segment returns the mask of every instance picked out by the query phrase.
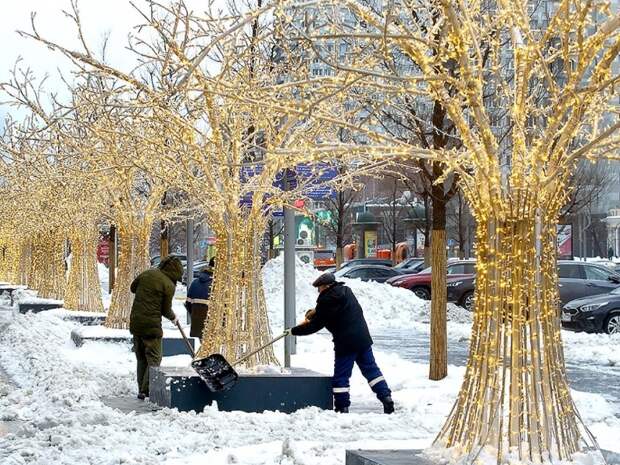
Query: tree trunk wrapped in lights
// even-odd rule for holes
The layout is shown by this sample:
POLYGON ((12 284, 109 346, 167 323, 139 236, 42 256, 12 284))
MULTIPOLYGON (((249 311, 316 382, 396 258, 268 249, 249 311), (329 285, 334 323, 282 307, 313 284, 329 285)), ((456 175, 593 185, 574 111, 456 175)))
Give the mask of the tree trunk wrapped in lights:
POLYGON ((55 233, 53 234, 37 234, 32 241, 32 247, 28 280, 28 286, 38 291, 38 297, 58 300, 62 300, 64 296, 65 286, 65 268, 63 240, 60 234, 55 233))
POLYGON ((530 205, 524 205, 523 215, 503 217, 479 215, 476 239, 478 264, 477 268, 474 319, 469 359, 463 385, 454 409, 436 441, 448 447, 456 446, 471 452, 482 446, 492 446, 497 452, 498 459, 510 453, 538 462, 547 458, 548 454, 563 460, 570 460, 571 454, 580 450, 584 431, 578 423, 578 416, 571 398, 565 371, 559 320, 556 260, 556 217, 551 213, 543 214, 530 196, 530 205))
POLYGON ((23 239, 19 244, 19 260, 17 273, 18 273, 17 283, 19 284, 29 286, 30 267, 30 263, 32 252, 32 248, 31 243, 28 239, 23 239))
POLYGON ((97 312, 103 312, 101 289, 98 275, 96 255, 98 236, 96 227, 82 229, 75 228, 70 235, 71 256, 64 303, 64 307, 70 310, 97 312))
POLYGON ((8 283, 15 284, 19 282, 19 242, 8 238, 0 238, 0 280, 8 283))
POLYGON ((129 328, 129 319, 134 297, 130 290, 131 283, 137 275, 146 270, 150 266, 148 246, 151 228, 149 224, 131 225, 133 224, 118 222, 117 227, 119 254, 118 259, 118 271, 110 307, 104 325, 109 328, 125 329, 129 328))
MULTIPOLYGON (((215 271, 210 299, 208 317, 203 334, 203 341, 197 356, 202 357, 214 353, 221 353, 230 360, 235 360, 270 340, 271 332, 267 316, 267 310, 262 283, 260 256, 261 243, 267 220, 263 214, 257 217, 244 214, 246 209, 240 208, 233 220, 230 216, 212 224, 216 239, 215 271)), ((249 366, 278 364, 272 348, 271 347, 253 356, 245 363, 249 366)))
MULTIPOLYGON (((573 453, 595 443, 581 422, 570 395, 565 370, 559 320, 555 237, 559 212, 568 195, 567 183, 578 161, 618 157, 620 126, 612 102, 617 96, 620 79, 612 70, 620 51, 620 17, 609 2, 561 1, 552 4, 543 29, 528 16, 528 1, 454 2, 446 0, 422 0, 413 7, 395 2, 364 2, 344 0, 337 7, 350 9, 351 15, 334 14, 333 3, 326 4, 319 31, 301 29, 293 16, 289 21, 293 34, 312 44, 308 54, 332 67, 335 75, 325 79, 327 85, 339 78, 356 81, 356 93, 376 92, 385 97, 387 108, 415 101, 420 95, 442 104, 463 145, 446 152, 434 150, 436 160, 448 168, 438 184, 455 172, 477 223, 477 270, 473 335, 466 376, 457 401, 435 444, 453 449, 452 459, 471 463, 482 453, 495 456, 498 464, 512 461, 537 462, 571 459, 573 453), (318 52, 326 41, 337 41, 345 36, 347 53, 336 60, 318 52), (353 27, 350 17, 359 21, 353 27)), ((303 15, 304 7, 289 1, 291 12, 303 15)), ((409 157, 417 157, 413 145, 409 157)))

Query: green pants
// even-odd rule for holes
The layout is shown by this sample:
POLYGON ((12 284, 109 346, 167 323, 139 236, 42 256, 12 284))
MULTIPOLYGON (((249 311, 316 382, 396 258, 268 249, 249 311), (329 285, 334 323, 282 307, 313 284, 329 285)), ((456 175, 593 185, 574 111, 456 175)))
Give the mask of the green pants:
POLYGON ((137 374, 138 392, 149 396, 149 366, 159 366, 162 359, 162 338, 156 337, 148 337, 133 336, 134 350, 137 361, 137 374))

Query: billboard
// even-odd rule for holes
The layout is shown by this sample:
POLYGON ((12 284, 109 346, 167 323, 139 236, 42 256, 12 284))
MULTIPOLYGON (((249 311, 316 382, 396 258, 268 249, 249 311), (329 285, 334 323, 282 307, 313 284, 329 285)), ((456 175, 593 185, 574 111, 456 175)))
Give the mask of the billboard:
POLYGON ((572 224, 561 224, 557 226, 557 253, 558 259, 573 259, 573 252, 572 229, 572 224))
POLYGON ((367 230, 369 231, 364 231, 364 239, 365 257, 377 257, 377 231, 371 230, 367 230))
MULTIPOLYGON (((273 186, 283 190, 285 186, 285 177, 288 173, 288 181, 291 189, 296 189, 301 181, 304 188, 300 194, 317 201, 335 197, 336 192, 330 187, 324 184, 338 176, 338 169, 330 164, 323 162, 314 164, 299 164, 293 169, 284 170, 278 173, 273 182, 273 186)), ((254 176, 260 175, 264 169, 262 164, 243 166, 241 169, 240 178, 242 182, 247 182, 254 176)), ((247 192, 242 195, 239 201, 240 206, 251 207, 253 200, 253 192, 247 192)), ((281 213, 277 214, 273 216, 281 216, 281 213)))

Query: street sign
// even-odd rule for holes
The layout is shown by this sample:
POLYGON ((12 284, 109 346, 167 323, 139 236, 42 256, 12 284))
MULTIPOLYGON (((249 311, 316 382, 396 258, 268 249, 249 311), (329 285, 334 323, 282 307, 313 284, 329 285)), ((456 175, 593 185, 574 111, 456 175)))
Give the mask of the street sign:
MULTIPOLYGON (((288 188, 292 190, 298 189, 300 183, 308 185, 303 189, 302 194, 313 200, 317 201, 335 197, 336 192, 330 187, 324 184, 338 176, 338 169, 330 164, 322 162, 314 164, 299 164, 293 169, 288 169, 280 171, 276 176, 273 182, 273 186, 283 190, 285 187, 285 179, 288 175, 288 188)), ((251 177, 262 174, 264 170, 264 165, 256 164, 258 165, 242 166, 240 177, 242 182, 248 182, 251 177)), ((253 202, 253 192, 248 192, 243 194, 239 202, 240 206, 251 207, 253 202)))

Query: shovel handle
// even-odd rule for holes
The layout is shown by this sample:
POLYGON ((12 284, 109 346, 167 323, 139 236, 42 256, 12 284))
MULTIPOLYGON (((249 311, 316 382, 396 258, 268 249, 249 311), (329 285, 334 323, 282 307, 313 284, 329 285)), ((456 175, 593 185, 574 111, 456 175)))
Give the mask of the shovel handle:
POLYGON ((283 332, 282 334, 273 339, 267 343, 261 346, 255 350, 247 354, 234 362, 231 366, 235 366, 245 361, 257 353, 274 344, 274 343, 287 336, 287 332, 283 332))
POLYGON ((180 323, 177 318, 177 320, 176 324, 192 356, 192 358, 195 358, 195 354, 194 349, 188 339, 180 323))

